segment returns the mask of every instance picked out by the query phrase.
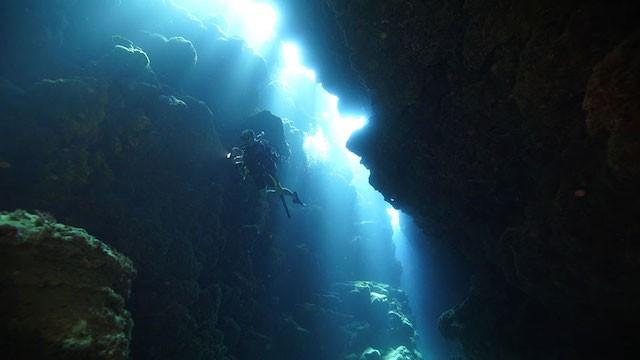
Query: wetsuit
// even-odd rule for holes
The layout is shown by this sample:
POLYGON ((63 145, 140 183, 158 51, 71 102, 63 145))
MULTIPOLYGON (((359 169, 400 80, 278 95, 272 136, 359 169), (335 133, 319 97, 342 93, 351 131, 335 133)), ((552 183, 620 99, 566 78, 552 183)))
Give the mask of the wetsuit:
POLYGON ((278 155, 274 148, 265 140, 260 139, 241 146, 244 153, 243 160, 245 166, 249 171, 250 176, 253 178, 256 185, 259 191, 268 187, 272 187, 276 185, 272 180, 277 168, 278 155))

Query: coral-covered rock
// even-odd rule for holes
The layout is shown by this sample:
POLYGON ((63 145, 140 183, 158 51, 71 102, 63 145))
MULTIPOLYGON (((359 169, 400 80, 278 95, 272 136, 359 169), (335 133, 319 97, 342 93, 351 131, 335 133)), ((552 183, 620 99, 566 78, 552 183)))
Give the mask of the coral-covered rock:
POLYGON ((126 45, 116 44, 109 54, 107 54, 101 62, 102 67, 107 74, 112 78, 130 80, 134 80, 148 74, 150 61, 148 55, 140 49, 132 45, 126 45))
POLYGON ((359 360, 378 360, 382 359, 382 356, 379 350, 370 347, 361 353, 359 360))
POLYGON ((175 87, 179 87, 187 72, 197 64, 197 53, 191 41, 179 36, 168 39, 159 34, 147 34, 147 37, 143 40, 142 45, 149 55, 151 68, 158 76, 161 81, 175 87))
POLYGON ((56 223, 45 215, 30 214, 21 210, 9 213, 0 213, 0 295, 3 300, 0 306, 1 330, 0 351, 6 358, 77 359, 128 359, 132 324, 131 316, 124 306, 136 271, 129 259, 88 234, 84 230, 56 223))
POLYGON ((404 346, 400 346, 394 349, 393 349, 384 356, 384 360, 418 360, 422 357, 410 350, 404 346))
POLYGON ((406 295, 401 291, 386 284, 367 281, 356 281, 334 284, 329 293, 318 297, 318 304, 301 304, 297 305, 292 317, 285 319, 282 328, 286 330, 278 333, 276 339, 277 346, 269 358, 278 359, 282 358, 291 359, 340 359, 344 358, 363 359, 403 359, 410 360, 422 358, 416 347, 416 335, 411 322, 406 295), (292 352, 292 346, 288 345, 294 343, 299 345, 292 352))
MULTIPOLYGON (((209 275, 200 284, 198 280, 204 265, 207 274, 221 274, 216 268, 234 269, 235 264, 221 264, 220 259, 225 242, 220 229, 221 183, 234 169, 224 167, 224 150, 215 129, 215 118, 205 103, 188 96, 162 92, 156 85, 129 79, 124 83, 96 73, 97 78, 48 80, 37 83, 21 96, 19 91, 8 89, 5 101, 1 101, 3 114, 0 136, 0 182, 3 187, 14 191, 0 191, 0 203, 3 209, 18 208, 45 209, 66 222, 87 228, 136 262, 140 275, 135 283, 130 305, 137 326, 133 329, 132 354, 174 353, 186 338, 196 339, 188 349, 181 348, 187 358, 200 353, 213 353, 221 359, 226 351, 220 330, 215 327, 221 303, 238 303, 238 298, 248 301, 254 295, 236 287, 250 287, 251 283, 238 281, 234 287, 220 285, 221 280, 209 275), (173 330, 176 326, 183 328, 180 333, 173 330)), ((244 307, 227 311, 226 315, 251 314, 244 307)), ((236 218, 232 212, 225 221, 233 224, 236 218)), ((239 323, 244 327, 248 320, 239 323)))

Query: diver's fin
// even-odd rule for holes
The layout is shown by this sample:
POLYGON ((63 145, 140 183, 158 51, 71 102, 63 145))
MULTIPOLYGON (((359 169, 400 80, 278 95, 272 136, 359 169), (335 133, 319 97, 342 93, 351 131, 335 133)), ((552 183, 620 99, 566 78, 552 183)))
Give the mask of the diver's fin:
POLYGON ((293 197, 292 199, 293 203, 298 204, 304 207, 306 207, 306 204, 301 201, 299 197, 297 192, 293 192, 293 197))

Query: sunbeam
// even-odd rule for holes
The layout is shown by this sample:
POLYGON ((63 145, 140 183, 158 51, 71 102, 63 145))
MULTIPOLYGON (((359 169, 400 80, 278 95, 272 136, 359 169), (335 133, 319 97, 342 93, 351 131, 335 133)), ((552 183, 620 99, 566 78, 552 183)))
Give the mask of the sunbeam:
POLYGON ((203 17, 208 16, 219 16, 224 18, 225 22, 222 29, 229 35, 241 38, 246 42, 249 47, 258 52, 263 52, 268 45, 276 38, 280 16, 278 11, 274 5, 270 2, 247 0, 182 0, 178 1, 174 1, 175 4, 203 17))

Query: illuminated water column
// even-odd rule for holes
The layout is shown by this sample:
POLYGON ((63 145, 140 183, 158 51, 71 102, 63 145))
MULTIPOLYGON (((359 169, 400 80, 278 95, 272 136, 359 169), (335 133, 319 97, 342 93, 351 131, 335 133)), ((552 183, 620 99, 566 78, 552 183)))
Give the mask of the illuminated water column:
MULTIPOLYGON (((278 38, 278 29, 279 15, 277 10, 267 2, 247 0, 182 0, 177 2, 181 6, 206 16, 207 14, 221 16, 226 20, 222 30, 228 35, 242 38, 250 48, 263 56, 274 48, 279 50, 280 67, 274 80, 278 88, 277 97, 289 98, 307 113, 313 120, 310 130, 305 134, 304 149, 310 162, 319 162, 339 172, 349 172, 360 202, 364 204, 361 208, 361 219, 365 220, 374 212, 382 212, 383 222, 387 211, 393 232, 393 238, 396 248, 395 257, 400 261, 403 267, 401 286, 408 295, 414 315, 414 322, 419 332, 422 322, 420 293, 425 288, 415 282, 419 280, 414 275, 418 262, 410 248, 409 243, 401 230, 400 213, 385 202, 383 196, 368 183, 370 172, 360 162, 360 158, 347 149, 346 144, 352 133, 367 125, 366 113, 347 116, 339 113, 338 108, 339 99, 325 90, 317 80, 316 73, 303 65, 303 55, 299 46, 290 42, 281 42, 278 38)), ((270 106, 270 110, 279 115, 277 106, 270 106)), ((425 355, 425 348, 421 346, 421 351, 425 355)), ((394 256, 385 252, 384 256, 394 256)), ((368 244, 375 248, 377 244, 368 244)), ((374 271, 376 264, 371 264, 374 271)))
POLYGON ((401 220, 401 212, 390 206, 387 209, 393 229, 393 240, 396 248, 396 252, 395 256, 402 265, 401 287, 407 294, 414 319, 414 325, 419 334, 418 343, 418 347, 425 360, 432 359, 432 357, 429 353, 426 343, 427 332, 425 326, 427 320, 422 307, 426 304, 426 302, 424 291, 427 287, 421 274, 421 267, 420 258, 412 248, 409 240, 402 231, 401 220))

